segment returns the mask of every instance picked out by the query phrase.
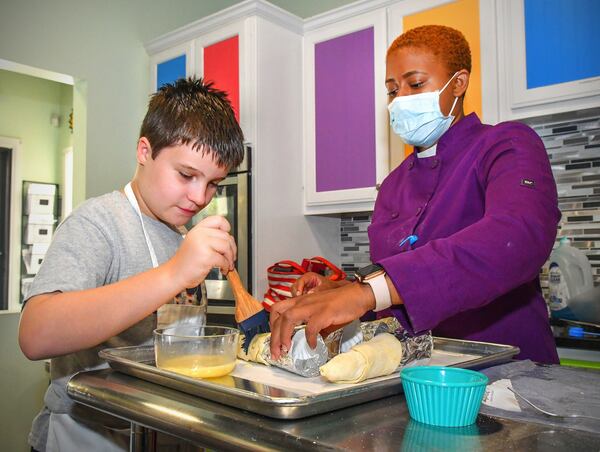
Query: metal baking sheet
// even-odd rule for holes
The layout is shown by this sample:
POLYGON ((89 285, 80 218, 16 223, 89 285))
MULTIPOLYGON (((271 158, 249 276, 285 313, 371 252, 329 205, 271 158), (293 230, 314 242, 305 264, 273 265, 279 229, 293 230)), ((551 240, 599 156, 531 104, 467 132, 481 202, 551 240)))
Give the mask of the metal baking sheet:
MULTIPOLYGON (((239 360, 233 372, 228 376, 212 379, 197 379, 156 368, 153 346, 107 348, 98 354, 114 369, 129 375, 227 405, 271 417, 283 419, 297 419, 330 411, 401 393, 402 389, 398 371, 390 375, 373 379, 357 384, 336 384, 327 382, 321 377, 305 378, 277 368, 239 360)), ((507 362, 520 351, 517 347, 498 344, 435 337, 432 358, 411 365, 443 365, 476 369, 507 362)))

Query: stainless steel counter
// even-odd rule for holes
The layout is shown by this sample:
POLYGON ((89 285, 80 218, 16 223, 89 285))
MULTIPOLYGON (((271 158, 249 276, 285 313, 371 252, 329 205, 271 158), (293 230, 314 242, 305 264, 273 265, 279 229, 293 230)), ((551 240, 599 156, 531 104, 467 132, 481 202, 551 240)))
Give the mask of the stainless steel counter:
POLYGON ((225 406, 107 369, 78 374, 68 384, 69 395, 79 402, 130 421, 137 436, 132 449, 145 449, 139 438, 148 437, 148 429, 164 432, 202 446, 220 450, 378 450, 464 450, 473 451, 504 450, 600 450, 600 432, 595 434, 528 423, 517 422, 479 415, 476 425, 459 428, 443 428, 427 426, 410 420, 403 394, 324 414, 293 421, 273 419, 225 406))

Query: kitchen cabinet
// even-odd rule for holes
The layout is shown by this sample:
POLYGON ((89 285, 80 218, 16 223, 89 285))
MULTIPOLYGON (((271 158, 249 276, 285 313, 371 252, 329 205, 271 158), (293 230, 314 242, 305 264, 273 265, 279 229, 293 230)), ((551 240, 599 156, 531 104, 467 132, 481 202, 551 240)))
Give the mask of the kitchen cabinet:
POLYGON ((390 130, 385 87, 385 59, 387 48, 397 36, 407 29, 431 23, 446 25, 460 30, 468 40, 472 50, 472 69, 468 95, 464 105, 466 114, 474 111, 486 120, 482 110, 482 83, 480 49, 479 0, 406 0, 402 1, 374 1, 353 5, 307 20, 305 27, 304 69, 305 79, 304 127, 305 133, 305 194, 307 214, 372 211, 377 187, 390 171, 400 164, 412 147, 407 146, 390 130))
POLYGON ((240 80, 239 76, 240 56, 239 48, 240 46, 240 30, 235 27, 230 30, 221 30, 217 33, 213 33, 204 36, 196 41, 197 57, 197 64, 198 70, 203 76, 207 80, 213 81, 218 88, 226 92, 233 108, 238 122, 240 121, 240 80))
POLYGON ((590 108, 600 105, 600 57, 598 57, 597 44, 600 39, 600 30, 596 24, 600 11, 600 4, 594 0, 580 0, 576 2, 537 0, 485 1, 481 0, 482 14, 488 18, 490 32, 482 35, 482 45, 498 53, 488 63, 497 67, 497 78, 489 93, 493 99, 499 120, 516 119, 590 108))
POLYGON ((253 45, 252 38, 258 25, 256 17, 246 17, 223 24, 210 31, 202 32, 199 37, 194 40, 195 75, 201 76, 208 81, 212 81, 217 88, 226 92, 247 141, 253 141, 254 131, 251 114, 254 103, 250 89, 254 82, 255 77, 256 63, 252 58, 253 45))
POLYGON ((156 92, 162 85, 173 82, 179 78, 186 77, 192 75, 194 71, 194 43, 189 41, 163 50, 152 55, 150 59, 151 71, 151 93, 156 92))
MULTIPOLYGON (((389 42, 406 28, 431 23, 447 25, 459 29, 469 41, 473 64, 468 94, 465 100, 465 113, 475 110, 484 122, 493 124, 501 121, 539 116, 600 106, 600 61, 596 47, 600 37, 600 31, 593 20, 600 14, 600 3, 594 0, 580 0, 574 3, 560 0, 433 0, 424 1, 406 0, 389 6, 388 11, 389 42)), ((398 147, 392 134, 391 149, 398 147)), ((396 166, 392 152, 391 167, 396 166)))
POLYGON ((304 42, 304 116, 305 198, 307 214, 345 212, 371 210, 376 196, 376 187, 388 173, 388 123, 385 86, 386 8, 379 8, 373 11, 339 19, 333 16, 333 22, 328 21, 323 25, 324 16, 320 16, 315 22, 307 21, 304 42))
MULTIPOLYGON (((300 186, 288 192, 295 197, 301 189, 303 214, 329 214, 372 210, 379 182, 406 156, 403 144, 389 129, 385 90, 385 51, 392 40, 406 29, 427 23, 444 24, 461 30, 470 43, 473 63, 468 96, 465 101, 465 113, 476 111, 483 121, 489 123, 597 106, 600 101, 600 78, 595 71, 600 64, 594 48, 598 28, 587 25, 599 7, 595 0, 579 0, 576 9, 571 3, 557 0, 517 0, 506 2, 499 0, 376 0, 359 2, 304 20, 260 0, 241 3, 154 40, 147 47, 152 63, 152 91, 163 81, 182 75, 203 75, 228 92, 246 138, 256 147, 257 171, 263 166, 270 169, 267 177, 277 181, 282 170, 292 179, 301 174, 300 186), (577 53, 586 66, 571 64, 562 79, 552 77, 562 62, 561 53, 577 53), (564 42, 565 46, 550 49, 550 59, 531 53, 542 49, 545 37, 548 42, 564 42), (551 35, 539 24, 554 19, 551 35), (268 151, 256 141, 260 137, 273 148, 268 151), (299 163, 297 154, 299 145, 303 156, 299 163)), ((272 191, 264 194, 266 200, 273 198, 272 191)), ((281 179, 286 187, 292 182, 281 179)))
MULTIPOLYGON (((170 45, 169 41, 164 38, 152 42, 149 47, 151 67, 151 92, 154 92, 164 84, 173 82, 180 78, 193 76, 202 77, 213 82, 215 87, 226 92, 235 112, 236 118, 240 123, 248 139, 250 125, 246 121, 240 122, 240 80, 246 81, 245 86, 250 86, 249 76, 252 72, 252 68, 244 67, 248 53, 239 50, 244 47, 247 36, 252 34, 252 20, 246 19, 240 19, 217 27, 215 30, 206 31, 203 26, 194 36, 200 36, 175 45, 170 45), (240 79, 240 67, 244 77, 240 79)), ((174 36, 170 35, 170 40, 176 39, 177 31, 174 36)), ((249 117, 244 114, 244 119, 249 117)))
POLYGON ((220 11, 153 40, 146 45, 152 68, 152 90, 156 90, 157 65, 182 55, 186 57, 186 75, 204 76, 208 80, 213 80, 216 87, 227 91, 247 142, 252 145, 251 222, 252 289, 255 296, 260 299, 267 288, 266 269, 273 263, 283 259, 300 259, 307 256, 337 254, 339 241, 339 219, 319 218, 309 222, 304 216, 302 161, 302 55, 303 19, 261 0, 249 0, 220 11))
MULTIPOLYGON (((228 97, 235 111, 236 119, 240 122, 240 91, 239 74, 240 58, 239 48, 240 42, 240 36, 244 36, 244 21, 239 21, 209 33, 203 33, 201 37, 178 44, 152 54, 150 58, 151 70, 151 93, 155 92, 166 83, 171 83, 180 78, 192 76, 201 76, 211 81, 220 89, 228 93, 228 97)), ((153 45, 160 45, 156 41, 153 45)))
MULTIPOLYGON (((278 30, 274 32, 292 33, 300 41, 301 20, 262 1, 251 1, 224 10, 183 27, 148 43, 146 47, 151 63, 151 91, 155 92, 162 82, 171 82, 181 77, 197 76, 212 82, 215 87, 226 92, 231 103, 244 134, 245 140, 255 145, 257 102, 257 74, 259 69, 258 40, 272 24, 278 30), (185 61, 185 71, 181 70, 183 66, 182 60, 185 61)), ((278 52, 286 50, 287 41, 283 39, 280 43, 275 42, 268 46, 261 46, 261 52, 266 52, 266 56, 271 57, 278 52)), ((277 67, 269 67, 275 73, 279 72, 277 67)), ((291 60, 295 56, 290 54, 291 60)))

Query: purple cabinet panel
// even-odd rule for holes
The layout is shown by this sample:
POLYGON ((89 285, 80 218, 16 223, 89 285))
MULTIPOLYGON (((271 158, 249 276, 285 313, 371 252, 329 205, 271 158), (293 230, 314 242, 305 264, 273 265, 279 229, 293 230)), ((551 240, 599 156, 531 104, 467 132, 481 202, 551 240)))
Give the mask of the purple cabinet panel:
POLYGON ((376 184, 375 108, 374 90, 374 28, 365 29, 315 44, 315 116, 316 148, 316 192, 372 187, 376 184))

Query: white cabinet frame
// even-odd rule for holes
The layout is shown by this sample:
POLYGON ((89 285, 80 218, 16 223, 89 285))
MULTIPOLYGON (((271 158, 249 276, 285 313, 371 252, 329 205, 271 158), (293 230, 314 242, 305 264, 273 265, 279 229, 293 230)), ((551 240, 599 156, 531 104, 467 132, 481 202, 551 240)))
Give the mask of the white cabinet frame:
POLYGON ((196 75, 194 70, 195 64, 194 58, 195 54, 194 49, 194 44, 193 40, 188 42, 182 43, 150 56, 151 77, 150 84, 150 92, 151 94, 156 92, 157 78, 157 69, 159 64, 185 54, 186 58, 186 77, 196 75))
MULTIPOLYGON (((494 3, 497 26, 497 36, 491 38, 482 33, 482 41, 487 38, 491 45, 497 45, 498 56, 498 104, 500 116, 500 120, 522 118, 592 107, 600 105, 600 77, 595 77, 530 89, 527 88, 524 0, 481 0, 481 4, 486 3, 482 11, 491 12, 490 3, 494 3)), ((482 54, 484 48, 482 43, 482 54)))
POLYGON ((204 48, 238 35, 239 80, 240 124, 246 141, 254 142, 255 132, 255 126, 251 108, 254 104, 252 94, 255 90, 256 80, 256 70, 252 69, 256 67, 256 17, 251 17, 236 21, 204 34, 194 40, 195 66, 198 77, 204 73, 204 48))
POLYGON ((385 7, 377 10, 306 32, 304 44, 304 100, 303 104, 304 118, 305 196, 305 214, 348 212, 372 210, 376 194, 376 187, 372 187, 320 192, 316 191, 315 83, 315 44, 329 40, 371 27, 374 29, 374 81, 375 113, 376 184, 381 183, 389 171, 388 138, 388 117, 386 105, 385 75, 386 29, 386 14, 385 7))

